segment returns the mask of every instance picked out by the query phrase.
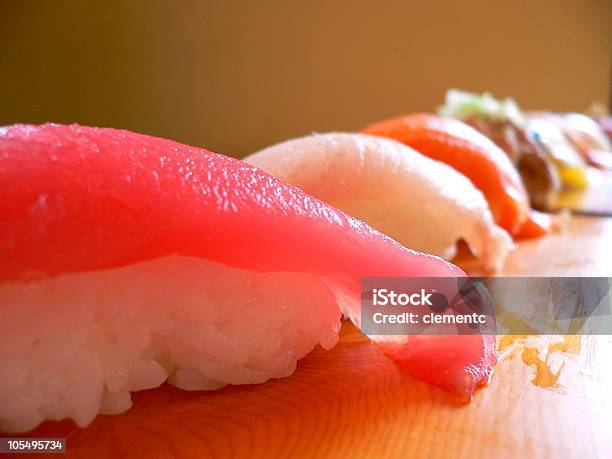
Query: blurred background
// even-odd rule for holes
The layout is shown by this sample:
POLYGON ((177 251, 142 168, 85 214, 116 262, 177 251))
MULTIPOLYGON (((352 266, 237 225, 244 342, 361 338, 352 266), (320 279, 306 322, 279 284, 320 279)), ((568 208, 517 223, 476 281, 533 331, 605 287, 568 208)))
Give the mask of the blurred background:
POLYGON ((4 0, 0 2, 0 124, 51 121, 115 127, 166 137, 239 157, 274 142, 315 131, 356 130, 373 120, 412 111, 433 111, 442 101, 448 87, 491 92, 498 97, 512 96, 525 108, 582 111, 594 102, 609 103, 612 32, 609 0, 552 0, 524 2, 458 1, 293 1, 50 1, 4 0))

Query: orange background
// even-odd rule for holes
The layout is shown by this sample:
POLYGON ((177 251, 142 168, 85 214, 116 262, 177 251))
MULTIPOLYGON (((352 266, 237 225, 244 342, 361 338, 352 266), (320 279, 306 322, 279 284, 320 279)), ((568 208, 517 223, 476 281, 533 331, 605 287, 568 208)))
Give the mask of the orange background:
POLYGON ((448 86, 477 91, 488 90, 499 96, 513 95, 524 107, 563 110, 585 110, 593 101, 609 101, 611 43, 610 4, 607 0, 508 2, 474 1, 381 2, 285 1, 108 1, 104 2, 56 1, 4 1, 0 3, 0 123, 58 121, 118 127, 171 138, 237 156, 277 141, 315 131, 354 130, 378 118, 415 110, 432 110, 441 103, 448 86))

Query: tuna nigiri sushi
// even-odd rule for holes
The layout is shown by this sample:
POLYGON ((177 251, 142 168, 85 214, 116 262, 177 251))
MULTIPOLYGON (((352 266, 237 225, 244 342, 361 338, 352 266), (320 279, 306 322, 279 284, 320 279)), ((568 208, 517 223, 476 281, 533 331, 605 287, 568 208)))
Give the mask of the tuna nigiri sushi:
POLYGON ((494 270, 500 267, 513 244, 509 235, 494 223, 488 205, 481 192, 464 176, 442 162, 432 160, 398 142, 383 138, 360 134, 330 133, 309 136, 291 140, 272 146, 245 158, 246 161, 365 222, 410 248, 449 259, 455 257, 458 240, 466 241, 472 252, 480 259, 485 270, 494 270))
MULTIPOLYGON (((292 374, 298 360, 318 344, 329 349, 336 343, 342 310, 357 321, 362 276, 463 276, 462 271, 441 259, 411 251, 361 222, 244 162, 174 142, 119 130, 46 124, 41 126, 19 125, 0 128, 0 363, 0 431, 27 431, 44 420, 71 418, 84 427, 99 413, 117 413, 130 409, 130 392, 155 387, 166 381, 185 389, 216 389, 226 384, 258 383, 292 374)), ((495 360, 494 337, 486 335, 396 337, 391 344, 377 336, 385 351, 415 375, 466 397, 487 380, 495 360)))

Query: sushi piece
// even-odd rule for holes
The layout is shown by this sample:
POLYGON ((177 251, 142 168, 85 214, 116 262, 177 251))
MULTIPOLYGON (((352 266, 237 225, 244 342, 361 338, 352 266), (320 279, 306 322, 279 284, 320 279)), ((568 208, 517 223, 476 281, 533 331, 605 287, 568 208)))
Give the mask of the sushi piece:
MULTIPOLYGON (((612 144, 606 134, 595 120, 588 116, 580 113, 555 114, 551 113, 533 113, 528 115, 544 118, 548 121, 554 123, 562 132, 575 151, 579 152, 582 157, 586 161, 593 166, 602 169, 612 169, 612 144)), ((574 160, 574 163, 580 164, 580 161, 574 160)), ((567 148, 565 144, 563 148, 567 148)))
MULTIPOLYGON (((543 211, 557 208, 557 198, 562 189, 582 189, 588 185, 585 162, 580 156, 581 146, 601 145, 601 133, 594 122, 584 115, 572 116, 578 114, 560 115, 548 112, 523 112, 513 99, 509 98, 499 100, 486 93, 480 95, 457 90, 449 90, 446 95, 445 105, 438 110, 440 114, 460 119, 474 127, 491 139, 506 152, 519 171, 529 195, 532 206, 543 211), (573 123, 576 129, 570 128, 573 123)), ((592 151, 597 157, 597 150, 592 151)))
MULTIPOLYGON (((227 384, 248 384, 291 375, 298 360, 318 344, 329 349, 336 343, 341 309, 359 324, 360 282, 364 276, 405 276, 464 277, 463 271, 438 258, 411 251, 361 222, 242 161, 166 140, 113 129, 48 124, 40 126, 17 125, 0 128, 0 360, 0 431, 27 431, 46 419, 72 418, 80 427, 89 424, 98 413, 120 413, 131 407, 131 392, 158 386, 166 381, 186 390, 212 390, 227 384)), ((489 335, 463 336, 397 336, 385 351, 417 376, 468 398, 475 388, 487 382, 495 362, 494 337, 489 335)), ((391 337, 371 337, 384 345, 391 337)))
POLYGON ((561 179, 557 169, 542 145, 535 140, 525 128, 525 115, 513 99, 509 98, 499 100, 486 93, 481 95, 452 89, 447 92, 444 106, 438 110, 441 115, 459 119, 470 125, 485 135, 497 144, 509 157, 519 172, 529 196, 531 206, 540 209, 547 209, 554 208, 557 196, 561 189, 561 179))
POLYGON ((586 163, 579 152, 566 136, 562 128, 562 121, 557 121, 557 115, 544 112, 535 112, 526 114, 525 126, 528 133, 544 150, 557 169, 562 186, 566 189, 577 190, 588 188, 588 180, 586 172, 586 163))
POLYGON ((430 114, 414 114, 391 119, 373 124, 363 129, 364 133, 395 139, 431 158, 447 163, 470 179, 477 188, 482 191, 488 203, 496 223, 513 235, 517 234, 529 213, 529 204, 528 197, 517 171, 508 157, 497 145, 473 128, 458 120, 430 114))
POLYGON ((485 271, 499 269, 513 244, 508 234, 494 223, 486 200, 468 179, 445 164, 428 158, 401 143, 387 139, 361 134, 329 133, 294 139, 272 146, 245 158, 246 161, 365 222, 410 248, 449 259, 455 257, 458 241, 464 240, 475 256, 479 258, 485 271))

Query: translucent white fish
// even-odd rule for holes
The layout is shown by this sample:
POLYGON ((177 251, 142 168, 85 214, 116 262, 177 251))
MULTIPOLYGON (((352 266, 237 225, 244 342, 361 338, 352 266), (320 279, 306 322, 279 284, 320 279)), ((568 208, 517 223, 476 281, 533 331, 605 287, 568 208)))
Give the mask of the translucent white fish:
POLYGON ((412 249, 450 259, 456 255, 458 241, 464 240, 473 254, 479 259, 484 270, 495 270, 500 268, 513 245, 509 234, 495 224, 484 196, 466 177, 445 164, 431 159, 396 141, 361 134, 329 133, 308 136, 287 141, 262 150, 245 158, 247 162, 362 220, 412 249))

